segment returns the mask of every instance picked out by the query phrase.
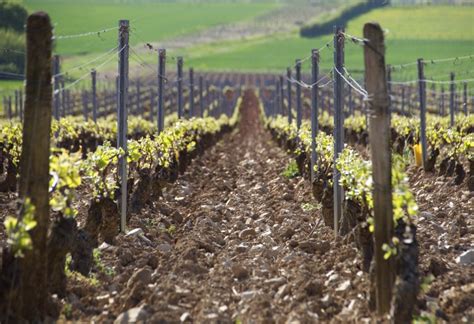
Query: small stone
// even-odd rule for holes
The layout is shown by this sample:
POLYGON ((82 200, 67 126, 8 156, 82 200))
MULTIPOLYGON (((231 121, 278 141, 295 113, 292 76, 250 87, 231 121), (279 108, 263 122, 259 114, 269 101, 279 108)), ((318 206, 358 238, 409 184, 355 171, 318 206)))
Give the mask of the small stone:
POLYGON ((290 289, 289 288, 288 284, 283 284, 285 285, 280 286, 276 294, 275 293, 275 298, 278 299, 284 298, 289 292, 290 289))
POLYGON ((148 285, 151 281, 152 270, 148 267, 146 267, 136 271, 130 278, 127 283, 127 288, 131 288, 137 284, 148 285))
POLYGON ((177 224, 181 224, 183 221, 183 216, 178 212, 180 211, 175 211, 171 216, 172 220, 177 224))
POLYGON ((247 251, 248 250, 248 246, 244 244, 240 244, 235 248, 237 253, 243 253, 247 251))
POLYGON ((279 287, 287 282, 287 279, 283 277, 276 277, 274 278, 268 279, 264 281, 264 284, 269 285, 270 285, 275 289, 279 287))
POLYGON ((287 239, 291 239, 291 237, 295 234, 295 230, 291 227, 289 227, 285 228, 282 232, 281 237, 287 239))
POLYGON ((109 250, 113 248, 113 246, 105 242, 103 242, 99 247, 98 249, 101 251, 105 251, 109 250))
POLYGON ((236 278, 239 280, 243 280, 249 277, 249 271, 245 268, 242 266, 238 264, 234 264, 232 267, 232 271, 234 278, 236 278))
POLYGON ((120 263, 122 266, 126 266, 132 262, 134 261, 134 257, 130 250, 128 249, 119 250, 119 251, 118 255, 120 263))
POLYGON ((191 314, 188 312, 183 313, 180 317, 180 321, 182 322, 186 322, 184 321, 189 320, 191 319, 191 314))
POLYGON ((142 229, 140 228, 136 228, 131 230, 125 235, 125 237, 129 237, 136 236, 140 234, 143 234, 144 233, 142 229))
POLYGON ((299 248, 305 252, 308 253, 312 254, 316 252, 317 244, 317 242, 313 241, 303 241, 299 243, 299 248))
POLYGON ((449 269, 447 265, 443 260, 438 258, 432 257, 429 264, 428 271, 434 275, 436 277, 440 276, 444 274, 449 271, 449 269))
POLYGON ((152 269, 156 269, 158 266, 159 261, 156 255, 151 255, 148 260, 148 263, 147 263, 152 269))
POLYGON ((347 280, 345 281, 339 285, 336 289, 336 291, 340 292, 345 291, 349 288, 351 284, 350 280, 347 280))
POLYGON ((317 280, 313 280, 315 281, 312 281, 307 284, 306 285, 304 289, 307 295, 310 296, 316 296, 321 295, 323 290, 323 286, 321 282, 317 280))
POLYGON ((434 217, 435 216, 431 213, 426 211, 422 211, 421 213, 420 211, 419 218, 424 217, 426 219, 433 219, 434 217))
POLYGON ((172 248, 172 246, 171 245, 167 243, 162 243, 164 244, 159 244, 157 247, 158 250, 164 253, 168 253, 171 252, 172 248))
POLYGON ((456 257, 456 262, 462 265, 472 265, 474 262, 474 249, 470 249, 461 254, 457 259, 456 257))
POLYGON ((145 309, 146 305, 143 305, 139 307, 132 308, 122 313, 118 316, 114 322, 114 324, 125 324, 130 323, 143 322, 147 319, 149 314, 148 313, 145 309))
POLYGON ((243 230, 239 233, 239 238, 243 239, 254 238, 256 235, 256 233, 254 229, 252 228, 248 228, 243 230))
POLYGON ((247 300, 253 298, 256 294, 258 292, 254 291, 245 291, 240 294, 242 300, 247 300))

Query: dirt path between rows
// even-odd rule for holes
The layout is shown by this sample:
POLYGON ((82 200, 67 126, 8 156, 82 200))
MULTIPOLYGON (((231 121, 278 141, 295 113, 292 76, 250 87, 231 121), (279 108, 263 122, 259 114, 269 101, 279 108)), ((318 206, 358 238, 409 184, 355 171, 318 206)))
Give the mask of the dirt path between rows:
MULTIPOLYGON (((188 170, 159 201, 156 208, 144 212, 132 225, 143 229, 145 238, 132 235, 120 238, 118 247, 102 247, 102 263, 113 266, 117 274, 94 293, 89 292, 74 306, 82 308, 82 314, 76 317, 101 321, 112 321, 120 314, 135 307, 134 311, 120 316, 136 316, 154 322, 218 322, 222 323, 285 322, 299 319, 302 323, 337 319, 343 322, 368 317, 368 276, 360 270, 361 260, 353 245, 342 242, 334 242, 331 230, 320 224, 319 207, 307 205, 312 199, 307 184, 300 178, 289 180, 281 175, 290 157, 273 143, 268 133, 260 125, 258 115, 258 100, 253 91, 246 91, 242 105, 240 129, 226 136, 214 147, 195 160, 188 170)), ((69 292, 77 294, 77 287, 69 292)))

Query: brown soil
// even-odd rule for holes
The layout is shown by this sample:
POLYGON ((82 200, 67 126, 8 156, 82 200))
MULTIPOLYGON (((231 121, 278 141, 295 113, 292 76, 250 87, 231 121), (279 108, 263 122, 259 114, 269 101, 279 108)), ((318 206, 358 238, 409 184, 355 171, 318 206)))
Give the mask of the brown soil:
MULTIPOLYGON (((308 181, 301 178, 287 179, 281 175, 291 158, 273 142, 259 122, 258 100, 252 90, 244 94, 239 130, 227 135, 218 143, 192 162, 182 176, 163 192, 163 197, 130 219, 129 230, 141 228, 141 234, 119 235, 114 245, 102 244, 91 277, 97 280, 73 274, 68 277, 66 295, 60 302, 65 306, 60 321, 71 320, 81 322, 112 322, 122 313, 134 307, 143 306, 143 316, 152 323, 194 322, 199 323, 234 323, 239 319, 242 323, 331 322, 375 322, 368 308, 369 290, 369 277, 362 269, 362 258, 354 243, 348 237, 335 240, 331 229, 323 225, 320 205, 315 204, 308 181)), ((435 275, 434 281, 419 295, 417 310, 451 322, 471 321, 473 317, 474 268, 456 264, 455 258, 472 246, 473 228, 473 194, 468 192, 465 185, 451 186, 447 180, 414 169, 409 170, 411 184, 420 207, 417 235, 420 246, 420 276, 425 277, 431 273, 435 275)), ((15 211, 15 195, 0 194, 0 220, 15 211)), ((0 224, 0 242, 5 245, 4 228, 0 224)), ((80 220, 87 211, 87 203, 80 207, 80 220)))
POLYGON ((297 320, 302 322, 327 321, 345 322, 351 320, 369 319, 368 300, 369 278, 361 269, 361 261, 354 244, 334 241, 332 231, 321 224, 318 206, 311 211, 303 211, 304 204, 312 201, 310 187, 300 178, 288 180, 281 175, 290 158, 272 142, 269 135, 260 126, 258 115, 258 101, 253 91, 247 91, 243 100, 240 129, 224 137, 222 141, 195 160, 184 175, 168 190, 154 208, 144 211, 141 216, 132 218, 131 228, 140 227, 144 232, 145 239, 138 236, 119 237, 117 246, 102 249, 102 263, 116 272, 115 276, 99 275, 100 287, 86 286, 80 281, 70 280, 67 301, 73 305, 72 319, 79 320, 113 321, 120 313, 142 304, 151 322, 177 322, 181 321, 233 323, 238 319, 244 322, 283 322, 297 320))

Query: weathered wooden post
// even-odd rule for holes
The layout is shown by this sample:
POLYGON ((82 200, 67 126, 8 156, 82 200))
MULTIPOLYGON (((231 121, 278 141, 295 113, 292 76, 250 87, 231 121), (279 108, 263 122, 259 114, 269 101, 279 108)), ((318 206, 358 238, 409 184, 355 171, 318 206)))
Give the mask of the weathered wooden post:
POLYGON ((467 82, 464 82, 463 87, 463 109, 464 113, 467 117, 468 114, 468 110, 467 89, 467 82))
POLYGON ((369 130, 372 165, 373 190, 374 208, 375 240, 376 304, 379 315, 386 314, 390 309, 394 276, 394 270, 392 260, 383 258, 385 253, 382 249, 382 244, 391 244, 393 233, 393 218, 391 181, 390 108, 390 103, 386 80, 385 63, 385 50, 383 32, 380 26, 375 23, 367 23, 364 27, 364 37, 371 46, 364 46, 366 89, 370 99, 368 103, 370 111, 370 117, 369 130))
POLYGON ((454 83, 455 77, 455 75, 452 71, 450 74, 450 119, 450 123, 451 127, 453 127, 455 122, 455 81, 454 83))
POLYGON ((91 71, 92 85, 92 108, 93 110, 92 115, 94 123, 98 122, 97 121, 97 114, 98 108, 97 93, 96 74, 97 74, 95 69, 91 71))
POLYGON ((315 169, 317 157, 316 148, 316 138, 318 134, 319 126, 318 118, 319 114, 318 109, 318 86, 317 84, 319 76, 319 53, 317 49, 312 49, 312 83, 313 85, 311 91, 311 169, 310 173, 311 177, 311 183, 313 184, 315 180, 315 169))
POLYGON ((335 50, 334 55, 334 106, 334 156, 333 179, 334 203, 334 232, 336 237, 338 233, 339 222, 343 216, 342 206, 343 200, 343 189, 339 182, 340 178, 340 173, 336 166, 336 162, 343 149, 344 141, 344 132, 343 125, 344 121, 343 110, 343 81, 341 73, 343 73, 344 55, 344 36, 340 27, 336 27, 334 37, 334 46, 335 50))
POLYGON ((178 113, 178 117, 179 119, 183 118, 184 114, 183 113, 183 86, 182 88, 183 80, 183 58, 178 56, 177 61, 177 89, 178 113))
POLYGON ((426 83, 424 75, 424 64, 423 59, 419 58, 417 62, 418 66, 418 74, 419 92, 420 114, 420 137, 422 152, 422 159, 423 167, 425 167, 427 159, 427 154, 426 131, 426 83))
POLYGON ((195 116, 194 107, 194 72, 193 68, 190 68, 189 71, 189 96, 190 112, 190 116, 191 118, 195 116))
MULTIPOLYGON (((19 196, 24 203, 27 198, 35 208, 34 218, 37 223, 34 229, 29 231, 32 243, 32 248, 24 252, 24 257, 20 260, 19 283, 17 295, 13 294, 10 302, 12 314, 7 314, 7 318, 11 316, 29 322, 41 322, 45 320, 46 308, 50 297, 47 285, 48 280, 47 269, 48 262, 47 239, 50 220, 49 209, 49 177, 50 140, 52 109, 51 60, 52 48, 52 28, 49 16, 41 12, 32 14, 28 17, 26 29, 26 92, 22 150, 20 159, 19 196)), ((24 205, 19 217, 23 217, 24 205)))
POLYGON ((118 167, 120 183, 120 195, 119 199, 120 215, 120 228, 121 232, 126 232, 127 200, 127 182, 128 178, 127 161, 128 150, 127 145, 127 133, 128 129, 127 116, 128 88, 129 62, 129 20, 119 20, 119 41, 118 86, 118 108, 117 147, 123 150, 124 154, 119 157, 118 167))
POLYGON ((283 75, 280 75, 279 79, 280 87, 280 91, 279 100, 280 98, 279 105, 280 108, 279 113, 282 115, 284 115, 284 79, 283 75))
POLYGON ((165 101, 164 100, 164 92, 165 94, 164 87, 165 72, 166 56, 166 49, 159 49, 159 56, 158 79, 158 89, 159 93, 158 102, 158 133, 161 133, 164 129, 164 115, 165 111, 164 106, 165 101))
POLYGON ((280 90, 281 84, 279 79, 277 79, 276 82, 275 94, 274 99, 274 115, 275 115, 279 114, 280 110, 280 90))
POLYGON ((290 124, 291 126, 292 120, 292 88, 291 83, 292 85, 291 78, 291 69, 289 66, 287 69, 287 102, 288 108, 287 106, 288 120, 288 124, 290 124))
POLYGON ((301 78, 301 63, 300 59, 297 59, 296 62, 295 66, 296 70, 296 82, 297 80, 296 87, 296 97, 297 113, 296 117, 297 125, 297 129, 299 130, 301 126, 302 120, 302 110, 301 89, 301 84, 300 86, 301 78))
POLYGON ((199 93, 200 111, 200 117, 202 118, 204 115, 204 107, 203 90, 203 76, 201 75, 199 75, 199 93))

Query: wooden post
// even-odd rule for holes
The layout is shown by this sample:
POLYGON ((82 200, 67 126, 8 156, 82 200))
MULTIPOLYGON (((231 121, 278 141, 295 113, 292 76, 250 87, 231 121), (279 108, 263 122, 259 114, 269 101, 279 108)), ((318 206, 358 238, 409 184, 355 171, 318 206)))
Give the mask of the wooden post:
POLYGON ((453 127, 455 122, 455 85, 454 81, 455 79, 455 75, 452 71, 450 74, 450 81, 451 79, 450 88, 450 123, 451 127, 453 127))
POLYGON ((177 93, 178 99, 177 97, 178 103, 178 117, 179 119, 183 118, 183 86, 182 88, 183 80, 183 58, 178 56, 177 61, 177 93))
POLYGON ((276 82, 276 86, 274 100, 274 113, 275 115, 279 114, 280 110, 280 92, 281 84, 279 79, 277 79, 276 82))
POLYGON ((204 107, 203 90, 203 79, 202 75, 199 75, 199 92, 200 110, 200 117, 202 118, 204 115, 204 107))
POLYGON ((422 152, 422 162, 424 168, 426 166, 427 156, 426 130, 426 84, 424 74, 424 64, 423 59, 419 58, 417 62, 418 62, 418 73, 419 91, 420 113, 420 137, 422 152))
POLYGON ((119 20, 119 47, 118 84, 118 107, 117 147, 124 151, 124 155, 120 156, 118 165, 118 169, 120 182, 120 195, 119 200, 120 214, 120 228, 121 232, 126 232, 127 198, 127 182, 128 178, 127 161, 128 150, 127 145, 127 133, 128 129, 127 116, 128 88, 129 60, 129 20, 119 20))
POLYGON ((316 138, 318 134, 319 127, 318 118, 318 86, 316 83, 319 78, 319 66, 318 68, 319 60, 319 54, 317 49, 312 49, 312 82, 313 86, 311 90, 311 168, 310 172, 311 178, 311 183, 313 184, 315 180, 315 167, 317 158, 316 147, 316 138))
POLYGON ((297 79, 296 88, 296 95, 297 115, 296 114, 297 121, 297 129, 299 130, 301 126, 302 118, 302 110, 301 89, 301 84, 300 86, 301 78, 301 62, 298 58, 296 61, 295 69, 296 67, 296 81, 297 79))
POLYGON ((391 149, 390 140, 391 136, 390 125, 390 101, 387 87, 385 67, 385 50, 383 32, 380 26, 376 23, 367 23, 364 27, 364 36, 371 46, 364 46, 364 51, 366 78, 366 87, 368 95, 371 99, 368 103, 370 111, 370 122, 369 131, 372 162, 372 168, 374 209, 375 239, 376 302, 378 314, 382 315, 388 313, 390 309, 394 276, 394 267, 391 259, 385 260, 382 244, 391 244, 393 232, 393 217, 391 179, 391 149))
POLYGON ((468 110, 467 93, 467 82, 464 82, 463 87, 463 110, 465 115, 467 116, 468 114, 468 110))
POLYGON ((190 68, 189 71, 189 90, 190 88, 189 94, 190 112, 190 114, 189 112, 191 118, 195 116, 194 107, 194 72, 193 68, 190 68))
POLYGON ((208 114, 211 108, 212 102, 212 100, 210 88, 210 83, 207 79, 206 81, 206 105, 208 110, 208 114))
POLYGON ((281 74, 279 78, 280 80, 280 86, 281 84, 280 91, 280 103, 279 101, 280 113, 282 115, 284 115, 284 78, 281 74))
POLYGON ((10 118, 10 119, 14 117, 15 117, 12 107, 12 97, 10 96, 8 96, 8 110, 10 118))
POLYGON ((288 124, 290 124, 291 126, 292 120, 292 84, 290 80, 291 80, 291 69, 289 66, 287 69, 287 102, 288 108, 287 106, 288 120, 288 124))
POLYGON ((343 149, 344 141, 344 132, 343 125, 344 121, 343 110, 343 79, 339 73, 343 73, 344 55, 344 35, 340 32, 344 31, 340 27, 336 27, 334 37, 334 46, 335 50, 334 55, 334 71, 333 73, 335 82, 334 83, 334 156, 333 179, 334 201, 334 232, 336 237, 338 234, 338 228, 339 222, 343 216, 342 206, 343 200, 343 189, 339 182, 340 178, 340 174, 336 167, 336 161, 343 149))
POLYGON ((97 94, 96 75, 96 70, 92 70, 91 72, 92 84, 92 107, 93 111, 92 115, 94 123, 98 122, 97 121, 97 115, 98 107, 97 94))
POLYGON ((45 320, 46 306, 50 297, 47 285, 47 274, 48 256, 46 248, 50 220, 49 209, 49 177, 50 139, 52 110, 51 61, 52 47, 52 28, 49 16, 45 13, 39 12, 28 16, 26 31, 26 94, 25 111, 23 127, 23 140, 20 160, 19 193, 20 199, 30 198, 31 202, 35 207, 34 217, 37 223, 36 227, 30 231, 32 243, 32 249, 25 252, 21 261, 18 296, 14 296, 11 304, 13 316, 27 322, 41 322, 45 320))
POLYGON ((164 92, 165 94, 164 87, 165 72, 166 56, 166 49, 159 49, 159 56, 158 79, 158 89, 159 93, 158 102, 158 133, 161 133, 164 129, 164 112, 165 114, 164 105, 165 101, 164 100, 164 92))
POLYGON ((59 120, 60 116, 60 90, 59 86, 60 76, 59 77, 60 69, 60 59, 59 55, 54 55, 54 64, 53 62, 54 76, 53 80, 54 82, 54 116, 56 120, 59 120))

